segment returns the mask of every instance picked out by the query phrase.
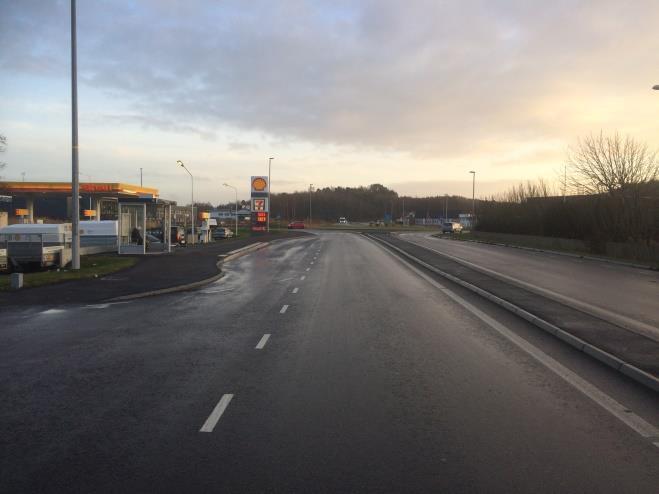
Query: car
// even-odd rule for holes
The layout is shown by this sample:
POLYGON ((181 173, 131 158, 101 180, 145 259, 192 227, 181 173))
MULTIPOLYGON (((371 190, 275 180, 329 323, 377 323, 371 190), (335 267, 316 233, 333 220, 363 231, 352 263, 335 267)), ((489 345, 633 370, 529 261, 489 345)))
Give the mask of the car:
POLYGON ((461 233, 463 228, 461 224, 456 222, 444 222, 442 225, 441 230, 442 228, 442 233, 461 233))
POLYGON ((347 224, 348 222, 346 218, 344 217, 340 217, 338 223, 341 224, 347 224))
POLYGON ((300 221, 293 221, 289 223, 287 228, 290 229, 304 229, 305 227, 304 222, 300 221))
POLYGON ((147 232, 146 237, 146 251, 160 251, 164 250, 164 244, 161 239, 154 235, 147 232))
POLYGON ((215 239, 221 239, 230 238, 234 236, 234 232, 231 229, 223 227, 218 227, 213 230, 212 234, 212 238, 215 239))

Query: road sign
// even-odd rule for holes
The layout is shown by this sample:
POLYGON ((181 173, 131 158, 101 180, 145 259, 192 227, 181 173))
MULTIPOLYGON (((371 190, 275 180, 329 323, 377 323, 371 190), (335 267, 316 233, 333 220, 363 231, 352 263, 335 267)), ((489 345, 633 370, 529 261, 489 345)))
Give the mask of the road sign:
POLYGON ((266 231, 268 226, 269 206, 268 193, 269 195, 269 185, 267 176, 252 176, 250 181, 251 197, 251 227, 252 231, 266 231))

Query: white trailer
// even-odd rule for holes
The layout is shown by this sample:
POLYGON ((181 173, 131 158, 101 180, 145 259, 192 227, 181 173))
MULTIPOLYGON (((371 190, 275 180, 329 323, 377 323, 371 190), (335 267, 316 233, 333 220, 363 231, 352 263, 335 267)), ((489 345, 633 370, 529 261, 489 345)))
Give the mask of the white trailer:
POLYGON ((114 220, 100 220, 98 221, 81 221, 79 225, 80 231, 80 238, 81 254, 84 255, 106 252, 118 252, 118 221, 114 220))
POLYGON ((32 267, 65 267, 71 260, 71 248, 72 228, 70 222, 60 224, 16 224, 0 228, 0 245, 6 245, 6 255, 8 267, 14 270, 22 270, 32 267))

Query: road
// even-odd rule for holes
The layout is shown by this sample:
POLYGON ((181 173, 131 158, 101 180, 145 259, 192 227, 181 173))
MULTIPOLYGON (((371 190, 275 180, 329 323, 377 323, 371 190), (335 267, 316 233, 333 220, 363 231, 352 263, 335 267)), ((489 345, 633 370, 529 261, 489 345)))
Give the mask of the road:
POLYGON ((500 246, 440 239, 427 233, 407 233, 400 236, 406 240, 478 265, 560 296, 577 303, 597 314, 605 314, 606 318, 619 320, 620 324, 659 341, 659 272, 646 269, 638 269, 615 264, 542 252, 537 252, 500 246))
POLYGON ((656 493, 659 482, 659 438, 639 433, 659 427, 659 397, 475 296, 421 275, 371 241, 357 234, 336 232, 274 243, 268 248, 227 264, 225 278, 201 290, 109 305, 17 308, 4 313, 0 336, 0 438, 0 491, 5 492, 613 492, 656 493), (625 406, 622 418, 611 412, 611 402, 625 406))

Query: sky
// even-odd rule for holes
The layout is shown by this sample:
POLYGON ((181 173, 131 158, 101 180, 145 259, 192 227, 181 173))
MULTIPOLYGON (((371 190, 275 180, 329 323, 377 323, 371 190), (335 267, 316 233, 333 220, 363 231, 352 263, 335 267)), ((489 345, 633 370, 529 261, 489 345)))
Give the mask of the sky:
MULTIPOLYGON (((221 185, 226 182, 238 187, 240 198, 248 198, 249 176, 267 174, 268 157, 272 157, 272 192, 304 190, 312 183, 317 187, 383 184, 407 195, 472 194, 470 169, 476 171, 476 196, 489 197, 522 180, 559 180, 569 146, 591 133, 618 131, 659 148, 659 92, 650 89, 659 82, 659 3, 655 0, 555 0, 551 2, 526 0, 362 0, 249 0, 77 0, 80 168, 82 180, 138 183, 142 167, 145 185, 159 188, 161 197, 189 202, 190 178, 175 162, 182 159, 195 177, 195 200, 217 203, 233 200, 233 191, 221 185)), ((70 7, 69 0, 0 0, 0 133, 7 136, 5 179, 48 180, 71 180, 70 7)))

